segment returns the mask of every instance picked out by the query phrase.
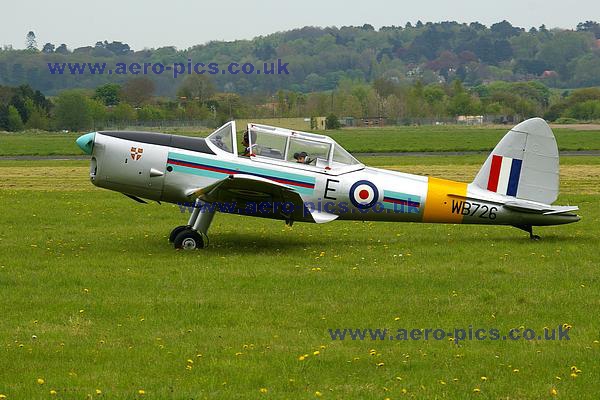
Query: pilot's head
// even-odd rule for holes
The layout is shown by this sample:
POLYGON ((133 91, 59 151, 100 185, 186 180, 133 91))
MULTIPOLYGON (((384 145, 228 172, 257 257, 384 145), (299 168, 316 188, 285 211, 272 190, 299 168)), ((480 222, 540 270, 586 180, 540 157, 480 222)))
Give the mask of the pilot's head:
POLYGON ((295 153, 294 154, 294 159, 295 159, 297 163, 306 163, 307 152, 297 152, 295 153))

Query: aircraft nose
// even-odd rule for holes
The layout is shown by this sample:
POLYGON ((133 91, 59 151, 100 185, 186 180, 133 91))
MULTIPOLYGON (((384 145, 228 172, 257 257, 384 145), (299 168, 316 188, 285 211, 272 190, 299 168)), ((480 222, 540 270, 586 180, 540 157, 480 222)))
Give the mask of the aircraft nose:
POLYGON ((87 154, 91 154, 93 149, 95 136, 96 132, 92 132, 92 133, 85 134, 81 136, 76 140, 76 144, 87 154))

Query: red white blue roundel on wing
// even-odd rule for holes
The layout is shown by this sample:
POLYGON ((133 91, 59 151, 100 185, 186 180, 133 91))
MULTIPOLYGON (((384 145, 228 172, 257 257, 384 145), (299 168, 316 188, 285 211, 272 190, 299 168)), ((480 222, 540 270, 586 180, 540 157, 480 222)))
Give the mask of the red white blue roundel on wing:
POLYGON ((361 180, 353 184, 350 189, 349 196, 351 203, 356 207, 360 209, 365 209, 373 207, 377 203, 379 199, 379 192, 376 186, 372 182, 365 180, 361 180))

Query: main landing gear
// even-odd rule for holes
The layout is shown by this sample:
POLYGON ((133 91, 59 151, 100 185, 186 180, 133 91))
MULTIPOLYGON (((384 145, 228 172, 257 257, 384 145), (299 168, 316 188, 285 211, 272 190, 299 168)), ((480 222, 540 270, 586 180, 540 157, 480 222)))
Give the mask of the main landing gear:
POLYGON ((515 225, 515 227, 529 233, 530 237, 531 240, 535 240, 536 241, 541 239, 541 237, 537 235, 533 234, 532 226, 530 225, 515 225))
POLYGON ((196 200, 194 208, 187 225, 178 226, 172 230, 169 237, 169 241, 173 244, 176 249, 192 250, 197 249, 201 249, 207 247, 209 242, 207 233, 216 211, 205 208, 200 200, 196 200))

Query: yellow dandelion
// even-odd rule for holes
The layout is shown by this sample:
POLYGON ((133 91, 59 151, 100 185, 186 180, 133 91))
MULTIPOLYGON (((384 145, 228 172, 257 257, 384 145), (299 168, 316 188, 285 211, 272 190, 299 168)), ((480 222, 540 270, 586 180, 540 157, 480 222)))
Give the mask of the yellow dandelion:
POLYGON ((571 373, 570 375, 573 379, 576 378, 577 378, 577 374, 575 373, 571 373))
POLYGON ((317 356, 321 353, 319 351, 315 351, 314 350, 313 355, 317 356))
POLYGON ((57 393, 57 391, 53 389, 49 391, 50 395, 56 395, 57 393))
POLYGON ((400 319, 400 317, 395 317, 394 319, 395 321, 399 321, 400 319))
POLYGON ((570 370, 572 371, 570 372, 575 372, 577 369, 577 367, 573 365, 574 366, 571 366, 570 370))
POLYGON ((519 369, 515 369, 517 368, 513 369, 514 374, 515 373, 518 373, 519 371, 519 369))
POLYGON ((0 394, 0 400, 3 400, 7 398, 7 396, 3 394, 0 394))
POLYGON ((486 381, 489 379, 485 376, 481 376, 481 381, 486 381))
POLYGON ((266 388, 261 388, 259 389, 260 393, 266 394, 268 391, 268 389, 266 388))
POLYGON ((192 364, 195 362, 191 359, 188 359, 187 362, 188 364, 192 364))
POLYGON ((144 391, 146 390, 140 389, 138 391, 139 396, 140 395, 145 395, 146 392, 144 391))
POLYGON ((236 356, 240 356, 244 354, 241 352, 236 352, 235 354, 236 356))
POLYGON ((403 388, 402 390, 401 388, 401 393, 404 394, 408 393, 407 392, 407 389, 403 388))
POLYGON ((550 391, 550 395, 552 396, 556 396, 558 393, 558 392, 556 388, 552 388, 550 391))
POLYGON ((380 362, 375 365, 378 367, 383 367, 385 365, 384 362, 380 362))
POLYGON ((320 348, 322 350, 323 350, 327 347, 325 345, 321 345, 320 348))
POLYGON ((555 379, 560 380, 561 380, 561 377, 559 376, 555 376, 555 379))
POLYGON ((188 370, 192 370, 193 366, 192 368, 192 365, 186 365, 186 369, 188 370))
POLYGON ((475 393, 479 393, 482 391, 478 388, 474 388, 473 391, 475 393))
POLYGON ((38 378, 37 381, 37 382, 39 385, 43 385, 45 382, 46 381, 42 378, 38 378))
POLYGON ((323 394, 319 391, 315 391, 315 396, 317 397, 321 397, 322 395, 323 394))
POLYGON ((438 382, 442 385, 446 385, 446 382, 442 380, 441 380, 438 382))
POLYGON ((304 361, 306 357, 303 355, 302 355, 298 357, 299 362, 300 361, 304 361))
POLYGON ((402 377, 398 376, 397 375, 395 379, 399 381, 402 380, 402 377))
POLYGON ((96 395, 101 395, 102 393, 103 392, 99 389, 96 389, 95 391, 96 395))

